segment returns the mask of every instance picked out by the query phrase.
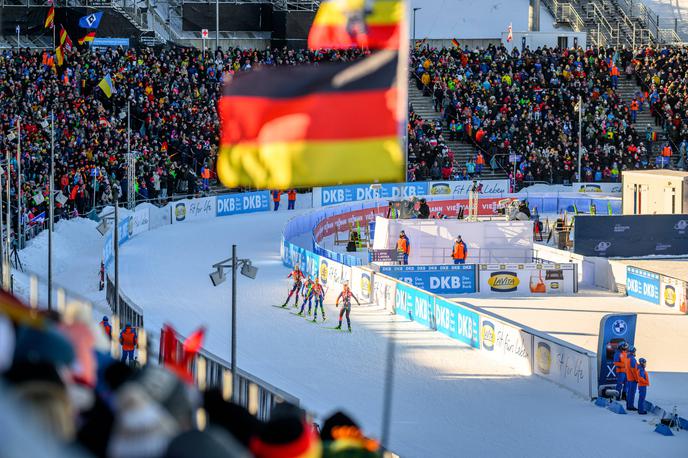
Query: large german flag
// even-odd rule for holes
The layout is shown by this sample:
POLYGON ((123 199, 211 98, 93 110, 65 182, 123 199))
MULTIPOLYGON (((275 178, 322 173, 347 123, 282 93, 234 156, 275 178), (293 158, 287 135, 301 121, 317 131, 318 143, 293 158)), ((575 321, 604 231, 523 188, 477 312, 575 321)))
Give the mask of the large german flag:
POLYGON ((227 187, 248 186, 262 188, 283 189, 295 187, 383 181, 401 181, 404 177, 403 154, 398 135, 400 116, 398 91, 395 85, 398 57, 397 52, 381 51, 359 61, 294 67, 264 68, 240 76, 226 84, 218 108, 221 121, 221 147, 217 168, 220 179, 227 187))
POLYGON ((400 45, 400 31, 405 5, 403 0, 323 0, 319 8, 309 33, 308 42, 309 49, 319 49, 323 48, 338 49, 357 47, 375 49, 398 49, 400 45))

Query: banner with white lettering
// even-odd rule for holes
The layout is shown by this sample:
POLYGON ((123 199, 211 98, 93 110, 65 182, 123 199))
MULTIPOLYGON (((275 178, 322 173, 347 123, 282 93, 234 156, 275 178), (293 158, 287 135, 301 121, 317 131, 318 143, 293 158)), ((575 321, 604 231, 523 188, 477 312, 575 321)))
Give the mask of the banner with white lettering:
POLYGON ((478 314, 453 302, 436 298, 434 305, 434 311, 435 329, 451 338, 464 343, 474 348, 480 348, 479 319, 478 314))
POLYGON ((422 182, 367 184, 313 188, 313 207, 327 206, 350 202, 379 199, 405 199, 416 196, 445 195, 457 198, 468 197, 470 190, 475 188, 479 191, 481 196, 490 197, 499 197, 503 194, 509 193, 509 180, 504 180, 450 181, 422 182))
POLYGON ((435 297, 425 292, 409 286, 404 283, 398 283, 396 288, 395 305, 395 309, 397 314, 431 329, 435 329, 434 322, 434 305, 435 297))
POLYGON ((588 354, 581 353, 548 340, 534 336, 535 357, 534 362, 534 373, 562 385, 587 398, 591 398, 591 376, 590 369, 592 365, 588 354))
POLYGON ((485 316, 481 316, 480 328, 481 340, 481 350, 485 352, 491 357, 495 358, 513 367, 521 373, 525 375, 532 375, 532 358, 533 336, 515 326, 511 326, 493 318, 485 316))
POLYGON ((257 212, 265 211, 269 210, 269 191, 252 192, 232 194, 217 196, 217 217, 237 214, 257 212))

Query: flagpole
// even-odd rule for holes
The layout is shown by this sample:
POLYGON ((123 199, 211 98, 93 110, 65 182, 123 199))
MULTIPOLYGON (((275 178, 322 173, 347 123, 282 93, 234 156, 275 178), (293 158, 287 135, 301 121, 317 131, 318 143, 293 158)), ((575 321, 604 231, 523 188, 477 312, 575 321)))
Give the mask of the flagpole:
POLYGON ((8 270, 4 277, 5 287, 9 291, 9 280, 10 276, 9 267, 10 253, 11 221, 12 221, 11 214, 11 197, 10 193, 11 185, 10 186, 11 178, 10 168, 11 156, 9 149, 6 152, 7 174, 7 180, 6 193, 7 207, 6 211, 7 229, 4 240, 5 246, 5 262, 8 267, 8 270))
POLYGON ((579 121, 578 144, 578 181, 582 183, 581 168, 582 146, 582 97, 583 96, 579 95, 578 106, 579 121))
POLYGON ((21 119, 20 116, 17 120, 17 195, 17 233, 16 235, 17 245, 18 250, 23 247, 21 241, 23 229, 22 224, 22 205, 21 164, 21 119))
POLYGON ((54 201, 54 113, 51 109, 51 151, 50 162, 49 185, 49 219, 48 242, 48 310, 52 310, 52 269, 53 253, 52 249, 54 201))

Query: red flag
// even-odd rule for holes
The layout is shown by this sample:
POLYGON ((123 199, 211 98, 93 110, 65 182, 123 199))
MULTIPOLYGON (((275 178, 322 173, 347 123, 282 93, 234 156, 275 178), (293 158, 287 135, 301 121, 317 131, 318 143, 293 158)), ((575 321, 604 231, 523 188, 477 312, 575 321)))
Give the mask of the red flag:
POLYGON ((164 366, 183 380, 188 383, 193 383, 193 375, 191 371, 191 363, 193 359, 202 347, 205 332, 205 328, 200 328, 193 333, 184 342, 180 342, 176 332, 172 326, 166 324, 163 328, 161 340, 161 358, 164 366))

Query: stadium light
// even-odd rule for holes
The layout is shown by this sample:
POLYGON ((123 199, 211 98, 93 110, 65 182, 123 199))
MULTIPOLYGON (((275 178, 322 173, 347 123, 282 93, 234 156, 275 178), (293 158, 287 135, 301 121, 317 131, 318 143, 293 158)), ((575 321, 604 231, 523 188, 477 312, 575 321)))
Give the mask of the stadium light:
POLYGON ((255 279, 258 272, 258 268, 252 265, 251 259, 239 259, 236 255, 236 245, 232 245, 232 257, 221 261, 212 265, 215 270, 209 274, 210 279, 214 287, 221 285, 226 279, 223 269, 232 269, 232 275, 231 326, 231 362, 232 384, 232 399, 236 401, 237 386, 236 381, 237 370, 236 359, 236 295, 236 272, 239 266, 241 266, 240 273, 250 279, 255 279))

